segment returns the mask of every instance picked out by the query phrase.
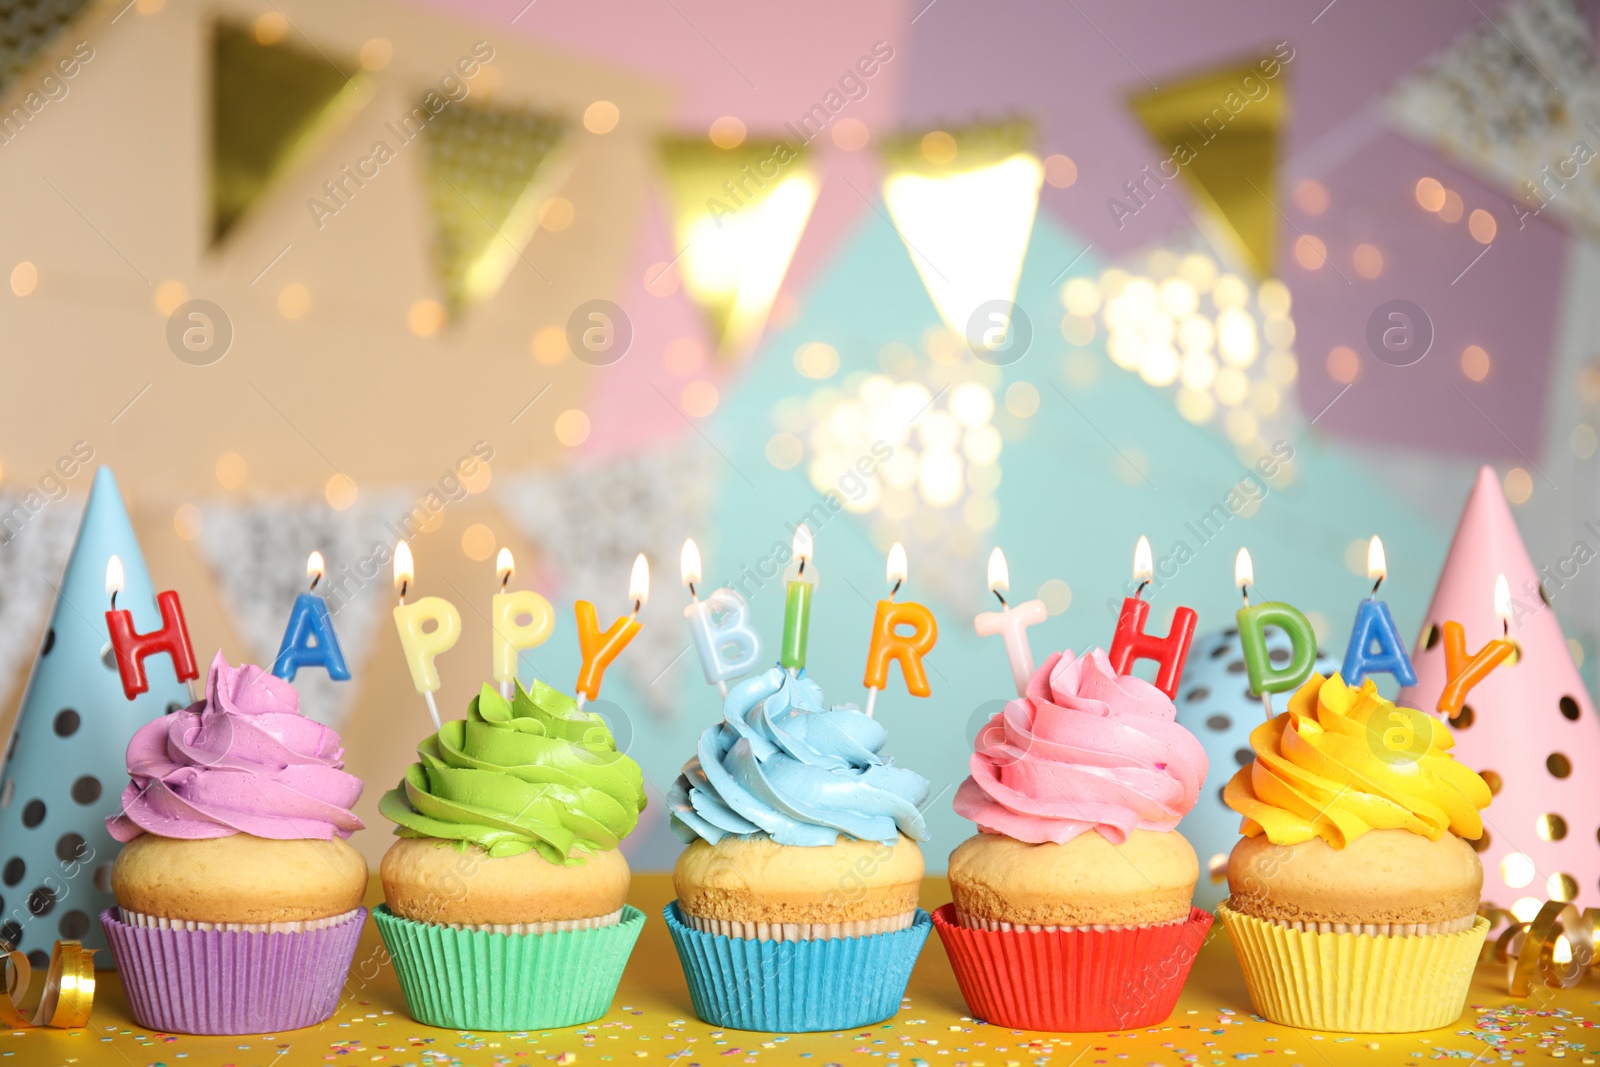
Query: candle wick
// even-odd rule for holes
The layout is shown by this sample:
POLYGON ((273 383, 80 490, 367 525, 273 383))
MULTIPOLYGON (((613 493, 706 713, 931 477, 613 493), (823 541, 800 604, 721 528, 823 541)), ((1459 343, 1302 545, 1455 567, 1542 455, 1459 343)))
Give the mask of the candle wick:
POLYGON ((692 598, 698 601, 698 595, 693 581, 687 583, 692 598))
POLYGON ((1384 579, 1384 576, 1380 575, 1373 584, 1371 597, 1375 598, 1380 587, 1384 579))
POLYGON ((797 577, 803 577, 806 561, 806 557, 802 556, 799 559, 797 573, 797 577))
POLYGON ((903 579, 897 579, 890 591, 889 596, 891 600, 898 592, 902 584, 903 579))
POLYGON ((312 577, 309 588, 311 591, 315 591, 322 576, 320 573, 312 577))
POLYGON ((1006 599, 999 589, 995 587, 992 591, 1003 608, 1008 606, 1006 599))
POLYGON ((402 580, 399 595, 399 601, 403 606, 408 589, 409 583, 408 580, 402 580))
POLYGON ((1503 638, 1509 638, 1509 620, 1502 618, 1503 638))
POLYGON ((1250 601, 1248 591, 1248 584, 1240 586, 1243 602, 1246 607, 1250 606, 1250 601))
POLYGON ((503 576, 501 585, 503 593, 507 588, 510 576, 511 576, 509 571, 503 576))
POLYGON ((118 592, 114 590, 111 594, 110 602, 112 610, 116 610, 116 603, 118 592))
POLYGON ((1145 579, 1138 587, 1135 594, 1135 599, 1142 599, 1142 593, 1146 587, 1150 585, 1151 579, 1145 579))

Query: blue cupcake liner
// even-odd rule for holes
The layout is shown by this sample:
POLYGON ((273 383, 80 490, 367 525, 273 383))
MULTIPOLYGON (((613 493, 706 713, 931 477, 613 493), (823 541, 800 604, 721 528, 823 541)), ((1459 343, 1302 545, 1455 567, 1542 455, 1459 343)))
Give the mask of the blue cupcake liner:
POLYGON ((674 900, 663 911, 686 977, 695 1013, 704 1021, 721 1027, 762 1032, 813 1032, 849 1029, 882 1021, 898 1012, 915 962, 933 927, 929 913, 918 909, 913 924, 904 930, 861 937, 794 941, 761 941, 700 932, 685 924, 674 900))

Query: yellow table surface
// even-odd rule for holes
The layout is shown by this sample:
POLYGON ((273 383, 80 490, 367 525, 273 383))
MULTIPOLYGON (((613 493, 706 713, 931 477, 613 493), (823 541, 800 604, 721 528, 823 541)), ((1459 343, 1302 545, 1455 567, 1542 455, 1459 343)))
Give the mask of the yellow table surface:
MULTIPOLYGON (((841 1033, 774 1035, 713 1028, 697 1019, 661 911, 672 895, 669 875, 636 875, 629 900, 648 918, 610 1011, 600 1021, 571 1029, 512 1033, 460 1032, 428 1027, 410 1020, 392 968, 381 966, 381 942, 369 917, 342 1004, 334 1018, 317 1027, 265 1036, 211 1037, 153 1034, 132 1023, 117 973, 101 970, 90 1026, 81 1030, 24 1029, 0 1038, 0 1067, 69 1064, 145 1067, 295 1067, 312 1064, 486 1065, 667 1063, 679 1067, 764 1063, 838 1064, 894 1063, 906 1067, 1038 1067, 1044 1065, 1196 1064, 1213 1067, 1256 1058, 1270 1064, 1419 1064, 1428 1059, 1457 1059, 1497 1064, 1596 1063, 1587 1015, 1599 1015, 1600 992, 1591 978, 1572 991, 1541 991, 1521 1002, 1505 993, 1504 966, 1481 963, 1464 1013, 1456 1025, 1428 1033, 1373 1036, 1326 1035, 1270 1024, 1255 1018, 1227 934, 1216 924, 1197 961, 1173 1016, 1160 1026, 1113 1034, 1040 1034, 975 1023, 968 1014, 936 932, 931 934, 910 981, 907 1005, 890 1021, 841 1033)), ((927 879, 922 904, 930 910, 950 900, 944 878, 927 879)), ((382 900, 375 877, 367 905, 382 900)))

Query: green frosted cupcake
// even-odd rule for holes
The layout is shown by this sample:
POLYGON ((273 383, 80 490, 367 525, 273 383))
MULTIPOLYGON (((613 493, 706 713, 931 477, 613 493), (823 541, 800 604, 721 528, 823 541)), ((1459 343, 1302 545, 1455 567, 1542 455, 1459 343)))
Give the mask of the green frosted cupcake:
POLYGON ((591 1021, 606 1012, 644 918, 625 903, 631 874, 617 844, 635 827, 646 802, 639 764, 619 752, 602 717, 580 709, 574 699, 536 681, 509 700, 487 684, 471 703, 465 720, 452 720, 422 742, 402 784, 382 797, 379 812, 396 823, 397 837, 379 867, 387 904, 375 913, 414 1018, 434 1026, 498 1030, 564 1026, 591 1021))

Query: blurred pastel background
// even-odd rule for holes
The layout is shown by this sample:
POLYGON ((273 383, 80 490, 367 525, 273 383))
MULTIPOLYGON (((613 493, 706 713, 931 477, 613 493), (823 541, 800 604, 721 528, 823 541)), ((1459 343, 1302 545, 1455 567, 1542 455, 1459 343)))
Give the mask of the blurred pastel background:
MULTIPOLYGON (((856 702, 890 544, 908 548, 906 597, 929 605, 941 625, 926 700, 907 696, 896 672, 877 705, 896 758, 932 781, 930 867, 972 829, 949 809, 979 723, 1012 688, 1000 641, 974 636, 991 548, 1005 549, 1015 597, 1043 599, 1050 618, 1030 632, 1035 654, 1107 645, 1140 534, 1158 557, 1154 624, 1191 605, 1207 635, 1232 623, 1234 552, 1250 547, 1260 593, 1306 610, 1335 661, 1367 589, 1366 542, 1381 535, 1391 568, 1384 592, 1407 639, 1418 632, 1459 510, 1480 464, 1493 465, 1538 568, 1565 558, 1598 517, 1600 184, 1574 147, 1600 144, 1580 101, 1596 99, 1593 6, 1572 1, 1165 5, 897 2, 732 9, 706 0, 647 3, 122 1, 36 4, 7 48, 0 139, 5 400, 0 426, 0 512, 14 516, 0 549, 0 689, 14 711, 48 610, 92 476, 51 474, 79 441, 117 472, 156 589, 180 589, 200 659, 271 660, 311 549, 323 551, 351 682, 306 681, 307 710, 343 731, 350 769, 367 781, 359 843, 374 861, 389 840, 375 807, 430 727, 393 633, 388 569, 359 566, 404 531, 416 556, 416 592, 456 603, 465 634, 441 661, 440 711, 457 715, 490 674, 489 605, 500 548, 558 608, 554 638, 522 656, 521 673, 570 690, 579 665, 571 602, 593 599, 604 622, 627 609, 628 564, 643 551, 654 577, 640 635, 606 676, 603 709, 652 786, 644 825, 627 843, 635 869, 668 869, 679 846, 666 827, 662 795, 720 706, 690 647, 677 559, 685 536, 699 541, 707 588, 740 581, 774 654, 783 613, 782 581, 760 571, 804 519, 816 537, 817 590, 808 667, 832 700, 856 702), (1003 351, 973 347, 971 324, 990 300, 1006 308, 1003 351), (230 340, 184 348, 192 300, 230 340), (401 128, 428 92, 444 98, 413 144, 401 128), (1383 347, 1389 305, 1403 308, 1410 347, 1383 347), (796 157, 738 191, 783 141, 796 157), (880 445, 890 455, 866 478, 851 470, 880 445), (1213 144, 1200 130, 1217 106, 1227 120, 1213 144), (1167 165, 1182 138, 1198 144, 1193 162, 1167 165), (1287 458, 1269 479, 1251 473, 1264 455, 1287 458)), ((1552 602, 1590 683, 1600 624, 1595 574, 1582 568, 1552 602)))

